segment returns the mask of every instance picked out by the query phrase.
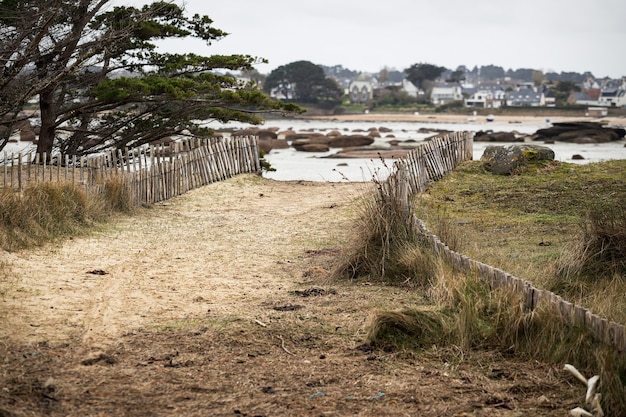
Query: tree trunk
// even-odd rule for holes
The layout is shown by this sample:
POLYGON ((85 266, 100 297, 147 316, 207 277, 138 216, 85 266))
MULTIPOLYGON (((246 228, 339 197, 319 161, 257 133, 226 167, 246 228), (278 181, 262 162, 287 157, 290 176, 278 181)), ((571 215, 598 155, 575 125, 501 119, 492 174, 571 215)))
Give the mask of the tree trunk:
POLYGON ((40 106, 41 128, 37 146, 37 152, 43 158, 45 152, 47 162, 50 162, 50 156, 52 152, 54 143, 56 127, 56 116, 54 96, 54 89, 50 88, 40 92, 40 106))

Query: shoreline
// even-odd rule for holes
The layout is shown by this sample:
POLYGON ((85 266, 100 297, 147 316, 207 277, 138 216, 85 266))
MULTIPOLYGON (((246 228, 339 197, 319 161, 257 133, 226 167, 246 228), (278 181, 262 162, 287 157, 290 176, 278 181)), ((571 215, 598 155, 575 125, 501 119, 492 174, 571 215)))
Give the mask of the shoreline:
MULTIPOLYGON (((474 121, 486 122, 486 116, 482 115, 444 114, 421 114, 399 113, 364 113, 360 114, 353 114, 318 116, 300 116, 296 119, 313 120, 346 121, 363 122, 410 122, 433 123, 466 123, 474 121)), ((516 124, 539 124, 544 123, 548 120, 552 123, 575 122, 594 122, 612 125, 613 126, 626 126, 626 117, 622 116, 595 117, 589 116, 527 116, 505 115, 494 115, 494 122, 516 124)))

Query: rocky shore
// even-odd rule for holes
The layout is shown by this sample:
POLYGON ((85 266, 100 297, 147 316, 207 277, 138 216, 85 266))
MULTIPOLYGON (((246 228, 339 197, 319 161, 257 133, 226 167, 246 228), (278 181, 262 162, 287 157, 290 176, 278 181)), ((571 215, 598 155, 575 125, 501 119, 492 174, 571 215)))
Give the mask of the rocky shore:
MULTIPOLYGON (((549 120, 548 128, 538 129, 535 134, 521 134, 514 128, 508 131, 495 131, 484 129, 491 124, 476 120, 477 116, 442 114, 426 115, 394 113, 370 113, 333 116, 312 116, 293 120, 352 122, 365 122, 380 125, 363 129, 316 129, 312 128, 299 130, 270 127, 257 127, 221 132, 221 134, 259 136, 259 147, 267 154, 275 149, 292 148, 299 152, 324 153, 337 149, 329 158, 381 158, 390 159, 403 157, 422 141, 395 138, 398 133, 384 127, 384 122, 405 122, 428 123, 429 127, 422 127, 417 132, 427 140, 435 136, 451 132, 449 124, 465 125, 474 122, 483 129, 476 132, 475 142, 501 142, 505 143, 542 141, 549 144, 558 141, 573 143, 603 143, 623 139, 626 132, 626 117, 606 118, 599 119, 593 118, 556 117, 549 120), (437 128, 437 123, 446 124, 447 129, 437 128)), ((548 120, 537 116, 496 116, 498 126, 502 127, 502 123, 507 123, 513 126, 539 126, 548 124, 548 120)), ((266 125, 271 126, 271 119, 266 125)))

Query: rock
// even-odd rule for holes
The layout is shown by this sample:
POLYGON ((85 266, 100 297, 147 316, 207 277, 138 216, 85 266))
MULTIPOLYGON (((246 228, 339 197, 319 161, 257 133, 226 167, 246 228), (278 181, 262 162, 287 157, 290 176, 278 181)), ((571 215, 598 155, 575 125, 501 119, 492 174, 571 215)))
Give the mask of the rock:
MULTIPOLYGON (((294 140, 291 144, 292 147, 299 151, 303 151, 305 146, 312 145, 321 145, 327 148, 329 143, 331 139, 324 136, 315 137, 299 139, 294 140)), ((308 149, 312 149, 312 147, 308 147, 308 149)))
POLYGON ((296 133, 296 132, 290 129, 286 130, 277 132, 277 135, 278 139, 286 139, 291 140, 292 138, 296 133))
POLYGON ((575 143, 604 143, 622 139, 626 134, 626 130, 621 128, 604 127, 602 124, 594 122, 572 122, 570 123, 555 123, 552 127, 538 130, 533 137, 534 140, 540 140, 544 141, 548 140, 561 141, 575 143))
POLYGON ((574 160, 583 160, 585 159, 582 155, 578 154, 574 154, 571 159, 574 160))
POLYGON ((326 157, 327 158, 356 158, 379 159, 392 159, 401 158, 407 155, 412 150, 408 148, 405 149, 396 147, 388 148, 360 147, 354 148, 347 148, 326 157))
POLYGON ((269 139, 277 139, 277 133, 272 129, 261 129, 253 127, 251 128, 235 130, 231 133, 233 137, 248 136, 257 136, 260 140, 269 139))
POLYGON ((259 147, 263 152, 268 153, 274 149, 284 149, 289 147, 289 143, 285 140, 275 139, 259 139, 258 143, 259 147))
POLYGON ((316 132, 315 133, 311 132, 303 132, 288 131, 284 132, 280 132, 277 137, 292 141, 304 139, 307 140, 314 138, 327 138, 324 134, 316 132))
POLYGON ((554 160, 555 155, 553 150, 545 146, 535 145, 512 145, 508 146, 488 146, 482 155, 481 160, 486 170, 493 173, 503 175, 510 175, 518 168, 532 161, 549 160, 554 160))
POLYGON ((20 133, 20 141, 25 142, 34 142, 36 139, 36 135, 34 131, 32 130, 21 130, 20 133))
POLYGON ((489 132, 477 131, 473 140, 479 142, 519 142, 524 140, 522 139, 518 139, 513 132, 489 132))
POLYGON ((351 135, 349 136, 342 136, 331 138, 328 144, 330 148, 340 148, 351 147, 366 146, 371 145, 374 141, 374 139, 370 137, 359 135, 351 135))
POLYGON ((325 152, 329 151, 329 147, 327 145, 319 143, 308 143, 310 144, 305 144, 297 148, 297 150, 305 152, 325 152))
POLYGON ((265 130, 258 130, 256 134, 260 140, 271 139, 277 139, 277 134, 275 131, 267 129, 263 129, 265 130))
POLYGON ((252 136, 256 135, 259 130, 258 128, 250 128, 246 129, 242 129, 233 131, 232 134, 233 137, 246 136, 252 136))

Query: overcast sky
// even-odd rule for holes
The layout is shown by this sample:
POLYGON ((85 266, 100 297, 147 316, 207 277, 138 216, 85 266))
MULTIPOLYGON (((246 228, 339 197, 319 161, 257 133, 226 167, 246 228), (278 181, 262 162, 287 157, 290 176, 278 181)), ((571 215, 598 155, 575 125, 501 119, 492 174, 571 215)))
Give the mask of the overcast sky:
MULTIPOLYGON (((386 67, 402 71, 413 64, 424 62, 455 70, 460 64, 468 67, 494 65, 507 69, 530 68, 554 72, 570 71, 581 72, 590 71, 597 77, 609 76, 615 79, 626 75, 626 0, 596 0, 592 2, 579 0, 398 0, 373 1, 315 0, 186 0, 185 7, 188 12, 208 15, 214 22, 214 26, 229 33, 227 37, 208 46, 201 43, 187 41, 176 46, 169 44, 167 48, 206 55, 221 54, 245 54, 265 58, 270 63, 256 66, 259 71, 267 74, 276 67, 300 60, 331 66, 340 65, 352 70, 377 72, 386 67)), ((123 3, 135 5, 146 2, 130 0, 123 3)))

